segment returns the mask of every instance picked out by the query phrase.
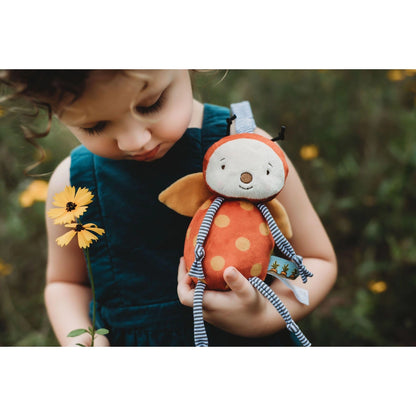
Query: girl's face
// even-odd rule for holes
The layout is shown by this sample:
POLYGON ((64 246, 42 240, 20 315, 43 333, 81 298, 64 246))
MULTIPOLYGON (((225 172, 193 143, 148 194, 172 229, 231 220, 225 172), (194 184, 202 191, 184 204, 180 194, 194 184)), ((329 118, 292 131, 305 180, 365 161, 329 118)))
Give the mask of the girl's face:
POLYGON ((176 70, 132 71, 128 73, 109 71, 93 71, 87 82, 85 92, 81 97, 58 113, 60 119, 87 149, 96 155, 117 160, 126 159, 141 161, 152 161, 163 157, 182 136, 191 122, 194 108, 190 77, 188 71, 176 70))

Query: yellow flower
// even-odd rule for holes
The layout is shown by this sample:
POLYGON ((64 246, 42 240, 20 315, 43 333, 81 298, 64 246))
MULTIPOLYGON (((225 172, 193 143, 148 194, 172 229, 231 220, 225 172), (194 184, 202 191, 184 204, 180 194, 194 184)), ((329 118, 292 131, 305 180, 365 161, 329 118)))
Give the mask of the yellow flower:
POLYGON ((12 266, 10 264, 3 262, 0 258, 0 276, 6 276, 10 274, 11 274, 12 270, 12 266))
POLYGON ((27 189, 33 196, 36 201, 46 201, 48 188, 48 184, 46 181, 42 180, 34 180, 28 187, 27 189))
POLYGON ((27 207, 32 206, 34 202, 34 198, 32 194, 27 190, 25 190, 20 194, 19 198, 19 202, 21 206, 26 208, 27 207))
POLYGON ((404 71, 400 70, 390 70, 387 72, 387 76, 389 80, 394 82, 403 80, 405 78, 405 74, 404 71))
POLYGON ((0 107, 0 117, 4 116, 5 112, 4 108, 1 106, 0 107))
POLYGON ((405 72, 406 76, 411 77, 415 76, 416 74, 416 70, 414 69, 406 69, 405 72))
POLYGON ((65 190, 55 195, 53 204, 60 208, 53 208, 48 211, 47 215, 55 220, 54 224, 64 224, 72 222, 83 214, 87 209, 87 205, 92 202, 93 196, 87 188, 79 188, 76 192, 74 186, 70 187, 66 185, 65 190))
POLYGON ((300 155, 302 159, 307 160, 311 160, 317 158, 319 154, 319 150, 317 146, 315 145, 305 145, 301 147, 300 151, 300 155))
POLYGON ((29 185, 20 195, 19 198, 20 205, 23 207, 28 207, 32 205, 36 201, 45 201, 47 196, 48 182, 41 180, 33 180, 29 185))
POLYGON ((387 286, 386 282, 382 281, 375 281, 373 280, 369 282, 368 286, 370 290, 374 293, 381 293, 387 290, 387 286))
POLYGON ((91 223, 83 225, 79 223, 72 223, 70 224, 65 224, 65 227, 72 228, 72 230, 57 238, 56 243, 62 247, 69 244, 72 239, 76 234, 78 237, 78 244, 80 248, 88 248, 93 241, 99 239, 96 235, 91 232, 101 235, 105 233, 104 229, 98 227, 94 224, 91 223))

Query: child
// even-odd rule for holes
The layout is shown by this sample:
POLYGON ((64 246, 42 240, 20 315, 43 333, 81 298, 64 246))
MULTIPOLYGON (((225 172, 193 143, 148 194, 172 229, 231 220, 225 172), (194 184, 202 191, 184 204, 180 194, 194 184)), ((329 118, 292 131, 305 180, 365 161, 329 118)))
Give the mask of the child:
MULTIPOLYGON (((51 178, 46 210, 52 208, 53 196, 69 185, 88 188, 96 197, 82 218, 83 223, 92 222, 107 232, 89 248, 96 290, 98 327, 109 328, 109 335, 98 335, 94 345, 149 345, 158 346, 193 345, 192 303, 194 289, 181 258, 185 232, 190 219, 177 214, 158 202, 158 194, 176 180, 190 173, 202 171, 202 160, 207 148, 226 134, 229 109, 199 102, 193 99, 190 72, 181 70, 162 70, 158 71, 9 71, 6 75, 8 82, 27 87, 21 94, 50 105, 54 113, 82 143, 56 169, 51 178)), ((227 292, 206 291, 204 298, 204 313, 210 345, 291 345, 283 320, 269 302, 235 269, 231 267, 224 272, 224 278, 231 290, 227 292)), ((298 302, 288 288, 277 280, 271 284, 296 321, 308 314, 323 300, 334 283, 337 269, 335 255, 327 235, 309 200, 295 169, 289 160, 289 173, 284 190, 278 195, 292 223, 294 237, 290 241, 298 255, 303 256, 305 266, 315 274, 305 286, 309 292, 310 304, 306 306, 298 302)), ((91 295, 84 256, 75 239, 66 247, 59 247, 54 240, 68 230, 47 218, 48 248, 47 281, 45 291, 46 308, 59 343, 64 346, 91 343, 88 333, 74 338, 66 337, 70 330, 92 326, 89 314, 91 295)), ((266 132, 256 129, 257 133, 272 138, 266 132)))

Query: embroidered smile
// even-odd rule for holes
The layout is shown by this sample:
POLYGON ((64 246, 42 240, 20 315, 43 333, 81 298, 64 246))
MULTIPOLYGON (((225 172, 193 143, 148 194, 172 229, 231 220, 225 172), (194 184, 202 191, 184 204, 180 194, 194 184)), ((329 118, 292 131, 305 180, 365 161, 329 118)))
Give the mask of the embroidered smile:
POLYGON ((240 188, 244 190, 249 190, 253 188, 253 186, 246 187, 246 188, 240 185, 239 186, 240 188))

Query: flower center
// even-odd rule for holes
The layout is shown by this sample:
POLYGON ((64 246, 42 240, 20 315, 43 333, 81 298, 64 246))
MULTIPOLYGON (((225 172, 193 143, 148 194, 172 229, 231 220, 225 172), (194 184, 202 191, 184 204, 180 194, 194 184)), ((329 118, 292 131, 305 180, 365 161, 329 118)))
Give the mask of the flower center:
POLYGON ((66 205, 66 211, 70 212, 71 211, 75 210, 75 209, 77 205, 73 202, 68 202, 66 205))
POLYGON ((83 230, 84 230, 84 228, 82 224, 77 224, 75 228, 74 227, 74 231, 79 232, 83 230))

